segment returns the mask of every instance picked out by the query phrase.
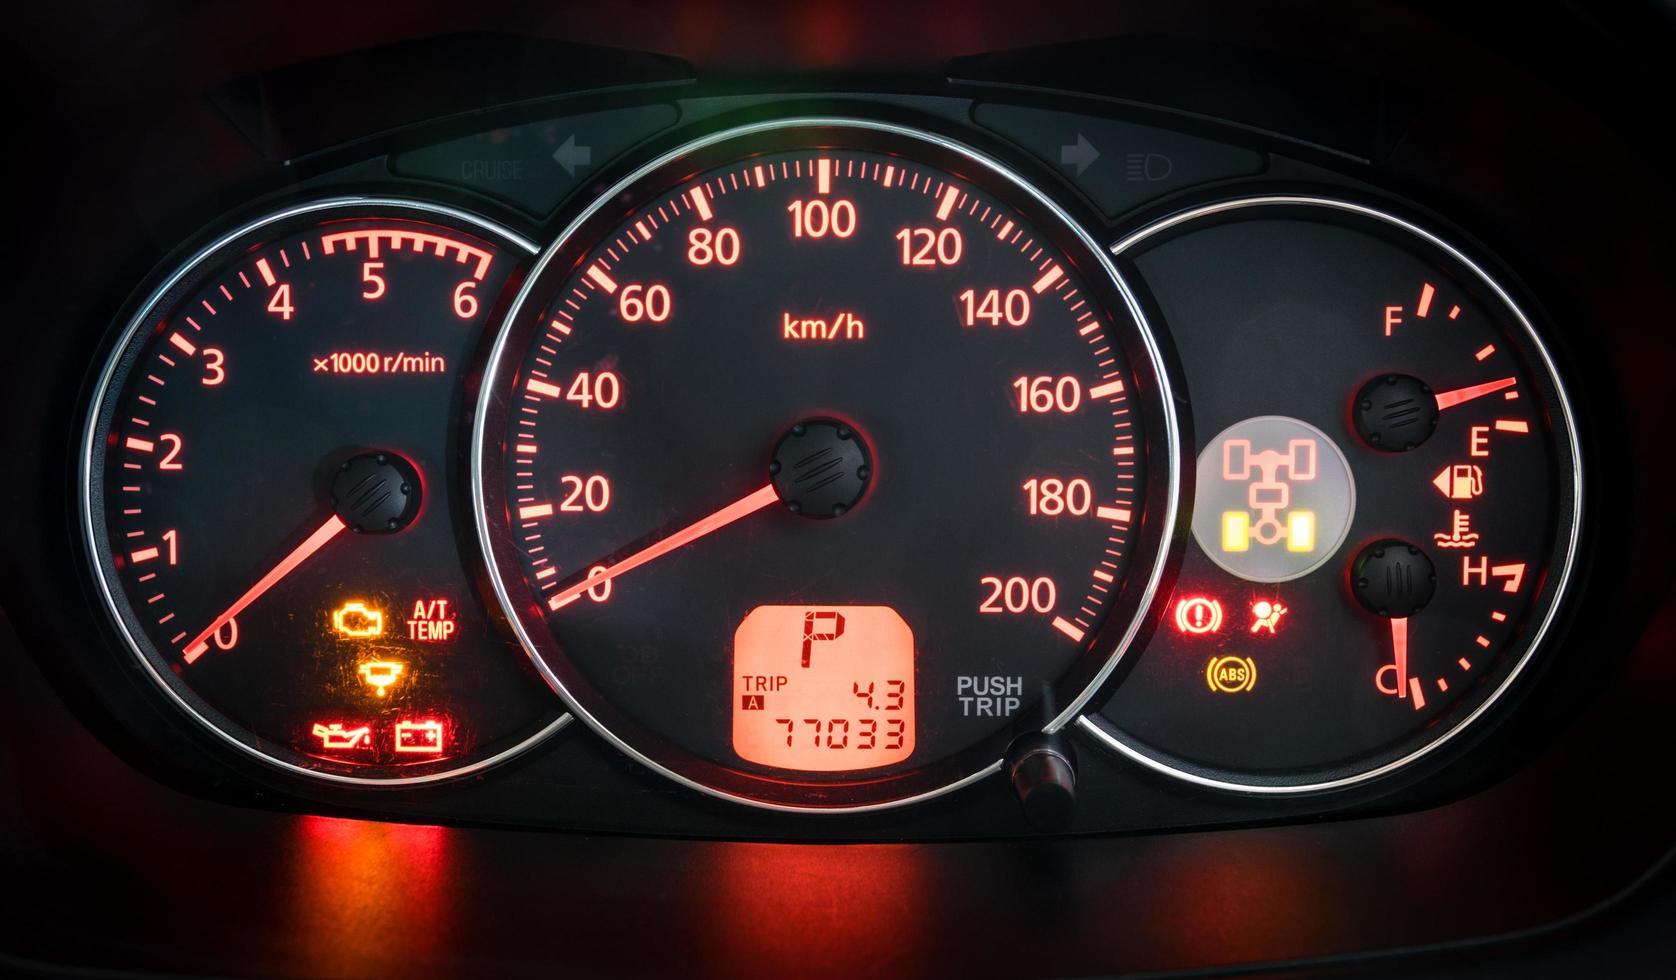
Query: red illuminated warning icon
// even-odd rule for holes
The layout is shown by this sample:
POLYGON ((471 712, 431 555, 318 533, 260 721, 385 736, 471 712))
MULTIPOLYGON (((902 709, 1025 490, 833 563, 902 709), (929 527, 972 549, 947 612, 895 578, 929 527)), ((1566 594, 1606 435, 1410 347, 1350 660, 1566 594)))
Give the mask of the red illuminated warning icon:
POLYGON ((395 742, 394 749, 397 753, 414 754, 441 755, 445 742, 445 727, 442 722, 434 720, 421 721, 400 721, 395 726, 395 742))
POLYGON ((457 624, 447 598, 428 599, 415 599, 413 610, 407 621, 409 639, 424 642, 437 642, 449 640, 454 636, 457 624))
POLYGON ((1287 606, 1275 601, 1261 600, 1252 604, 1253 621, 1249 632, 1256 633, 1265 630, 1273 635, 1281 619, 1288 611, 1287 606))
POLYGON ((347 728, 341 723, 328 724, 314 723, 310 733, 321 741, 321 748, 329 750, 345 750, 370 747, 370 726, 363 725, 352 729, 347 728))
POLYGON ((1223 611, 1219 601, 1203 596, 1195 596, 1182 599, 1178 602, 1175 612, 1175 621, 1179 630, 1184 633, 1198 635, 1213 633, 1220 629, 1223 621, 1223 611))

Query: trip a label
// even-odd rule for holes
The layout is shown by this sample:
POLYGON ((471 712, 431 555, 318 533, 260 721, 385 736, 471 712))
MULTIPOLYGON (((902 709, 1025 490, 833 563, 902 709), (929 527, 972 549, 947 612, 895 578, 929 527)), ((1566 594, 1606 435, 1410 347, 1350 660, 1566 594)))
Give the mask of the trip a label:
POLYGON ((428 351, 414 352, 399 351, 386 353, 374 351, 339 351, 320 356, 311 356, 313 373, 352 376, 395 375, 438 375, 447 373, 448 365, 445 357, 428 351))

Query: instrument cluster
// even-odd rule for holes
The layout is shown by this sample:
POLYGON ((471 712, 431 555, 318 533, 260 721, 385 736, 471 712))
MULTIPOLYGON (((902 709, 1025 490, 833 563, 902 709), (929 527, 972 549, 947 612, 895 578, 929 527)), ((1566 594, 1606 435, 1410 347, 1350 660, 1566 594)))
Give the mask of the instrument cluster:
POLYGON ((76 451, 77 533, 88 593, 105 619, 103 697, 149 703, 184 734, 166 750, 183 770, 215 773, 219 792, 260 792, 353 812, 552 826, 791 834, 963 833, 1163 827, 1341 813, 1423 799, 1509 716, 1565 642, 1590 529, 1585 447, 1558 324, 1505 264, 1425 206, 1238 133, 1026 98, 662 98, 608 110, 499 119, 472 133, 417 126, 249 202, 180 246, 133 294, 92 367, 76 451))

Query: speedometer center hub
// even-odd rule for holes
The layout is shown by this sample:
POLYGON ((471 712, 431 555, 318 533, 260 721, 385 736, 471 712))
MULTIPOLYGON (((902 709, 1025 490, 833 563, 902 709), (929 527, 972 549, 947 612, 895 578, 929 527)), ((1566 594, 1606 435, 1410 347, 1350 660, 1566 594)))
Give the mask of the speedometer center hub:
POLYGON ((825 519, 841 516, 859 503, 867 491, 872 475, 871 453, 862 435, 853 427, 837 420, 817 418, 794 424, 777 445, 769 469, 775 489, 787 509, 803 517, 825 519))

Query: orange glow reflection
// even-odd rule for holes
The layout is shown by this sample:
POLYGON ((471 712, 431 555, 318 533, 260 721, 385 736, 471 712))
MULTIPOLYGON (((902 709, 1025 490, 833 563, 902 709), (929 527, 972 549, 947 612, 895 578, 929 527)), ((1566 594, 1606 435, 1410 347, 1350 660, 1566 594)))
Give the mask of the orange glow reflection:
POLYGON ((301 819, 290 860, 292 874, 288 894, 290 934, 303 946, 298 952, 308 974, 343 976, 385 975, 448 949, 452 927, 450 837, 446 828, 307 816, 301 819))
POLYGON ((704 921, 692 933, 710 947, 698 952, 695 963, 743 963, 742 974, 795 977, 832 972, 821 964, 856 962, 859 950, 878 975, 937 975, 931 963, 914 963, 926 953, 922 925, 938 900, 921 848, 893 845, 736 844, 717 844, 703 850, 704 880, 704 921))

